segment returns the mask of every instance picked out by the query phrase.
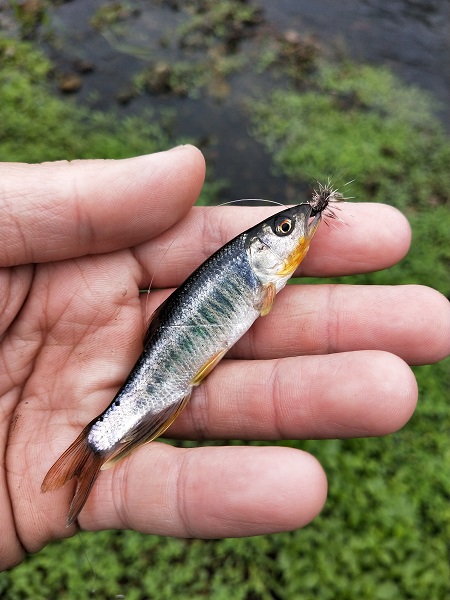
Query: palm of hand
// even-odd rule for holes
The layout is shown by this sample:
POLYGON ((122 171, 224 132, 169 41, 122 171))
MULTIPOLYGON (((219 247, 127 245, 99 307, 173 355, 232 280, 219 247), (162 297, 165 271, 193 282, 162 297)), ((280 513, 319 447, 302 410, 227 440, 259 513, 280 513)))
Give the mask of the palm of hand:
POLYGON ((0 308, 0 407, 0 446, 3 458, 0 476, 0 512, 2 519, 2 534, 0 542, 0 570, 20 562, 24 551, 36 551, 52 538, 72 535, 57 518, 66 512, 70 489, 62 490, 60 494, 40 494, 40 485, 47 469, 90 419, 105 406, 126 375, 132 361, 140 351, 143 328, 143 315, 137 282, 142 270, 129 247, 148 239, 180 219, 198 193, 203 179, 204 166, 199 157, 175 152, 158 155, 145 159, 118 162, 114 170, 114 161, 90 161, 37 165, 1 164, 2 180, 0 199, 4 214, 0 255, 2 300, 0 308), (148 181, 155 185, 153 215, 144 213, 148 181), (173 173, 176 163, 182 165, 182 173, 173 173))
POLYGON ((130 250, 108 254, 22 268, 11 274, 9 311, 3 314, 0 390, 4 415, 2 422, 2 439, 6 449, 6 473, 20 539, 29 547, 26 540, 30 537, 28 512, 31 503, 37 516, 49 500, 36 494, 42 480, 42 470, 36 465, 48 465, 49 459, 62 451, 76 436, 84 425, 107 404, 127 374, 127 367, 139 351, 141 345, 143 322, 137 279, 138 266, 130 250), (12 323, 5 329, 12 317, 12 323))

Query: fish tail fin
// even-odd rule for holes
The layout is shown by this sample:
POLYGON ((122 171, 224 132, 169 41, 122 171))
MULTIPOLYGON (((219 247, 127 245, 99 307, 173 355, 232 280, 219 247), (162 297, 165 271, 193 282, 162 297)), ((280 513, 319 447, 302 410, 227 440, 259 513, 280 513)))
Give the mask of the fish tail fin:
POLYGON ((68 527, 76 520, 86 501, 102 465, 106 459, 106 456, 97 452, 89 446, 87 439, 87 435, 89 427, 86 427, 72 444, 58 459, 49 470, 44 479, 41 486, 41 492, 53 491, 60 488, 73 478, 77 478, 77 486, 70 507, 66 523, 68 527))

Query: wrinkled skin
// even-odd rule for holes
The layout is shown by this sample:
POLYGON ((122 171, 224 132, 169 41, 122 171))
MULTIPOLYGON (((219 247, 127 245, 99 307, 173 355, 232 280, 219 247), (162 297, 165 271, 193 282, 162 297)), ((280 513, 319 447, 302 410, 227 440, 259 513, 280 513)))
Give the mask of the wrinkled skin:
MULTIPOLYGON (((1 297, 0 440, 2 451, 0 497, 2 532, 0 539, 0 569, 18 565, 26 552, 36 552, 51 540, 74 535, 77 526, 66 528, 65 521, 74 481, 57 492, 42 494, 39 487, 49 467, 86 424, 108 404, 140 352, 146 316, 207 256, 232 236, 264 218, 269 209, 241 208, 191 209, 204 180, 203 156, 190 146, 164 153, 122 161, 91 161, 37 165, 0 164, 0 273, 1 297), (156 291, 147 298, 138 289, 147 286, 153 274, 156 291)), ((170 436, 196 439, 211 438, 264 439, 384 435, 399 428, 410 418, 417 400, 416 382, 408 365, 435 362, 449 353, 450 310, 447 300, 433 290, 418 286, 379 287, 318 285, 289 287, 280 294, 271 313, 259 321, 195 393, 187 409, 169 431, 170 436)), ((125 528, 167 535, 209 537, 242 536, 303 527, 320 512, 326 497, 326 478, 316 459, 301 451, 278 447, 241 447, 178 449, 157 442, 144 446, 114 468, 101 473, 77 522, 86 530, 125 528)), ((300 273, 318 276, 348 274, 385 268, 401 259, 408 250, 411 230, 403 216, 388 205, 344 204, 340 216, 351 225, 332 228, 321 225, 300 273)))

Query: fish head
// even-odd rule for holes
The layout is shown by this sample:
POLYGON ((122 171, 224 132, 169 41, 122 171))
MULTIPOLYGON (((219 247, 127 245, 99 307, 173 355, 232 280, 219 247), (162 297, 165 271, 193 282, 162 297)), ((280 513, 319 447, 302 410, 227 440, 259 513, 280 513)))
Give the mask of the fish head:
POLYGON ((307 202, 282 211, 267 219, 247 231, 246 246, 250 264, 253 270, 263 284, 274 283, 278 291, 294 272, 305 256, 309 248, 310 243, 319 225, 322 211, 314 208, 307 202))

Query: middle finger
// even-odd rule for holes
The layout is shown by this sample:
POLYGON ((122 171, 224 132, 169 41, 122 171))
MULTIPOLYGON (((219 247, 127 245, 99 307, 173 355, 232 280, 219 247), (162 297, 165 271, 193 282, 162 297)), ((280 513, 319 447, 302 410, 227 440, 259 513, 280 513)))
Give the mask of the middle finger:
MULTIPOLYGON (((450 314, 448 300, 432 288, 416 285, 385 286, 330 285, 326 284, 306 285, 288 285, 280 292, 270 313, 256 321, 252 327, 235 345, 228 353, 228 358, 262 360, 310 354, 324 354, 368 349, 382 350, 396 354, 409 364, 427 364, 443 359, 450 351, 450 314)), ((141 297, 144 312, 148 317, 167 296, 171 290, 160 290, 141 297)))
POLYGON ((230 354, 234 358, 264 359, 309 354, 324 354, 360 350, 382 350, 396 354, 408 363, 417 365, 435 362, 447 356, 450 349, 450 314, 448 302, 445 297, 433 289, 418 285, 382 286, 334 285, 300 285, 287 286, 280 294, 271 313, 265 317, 258 319, 248 333, 235 345, 230 354))

